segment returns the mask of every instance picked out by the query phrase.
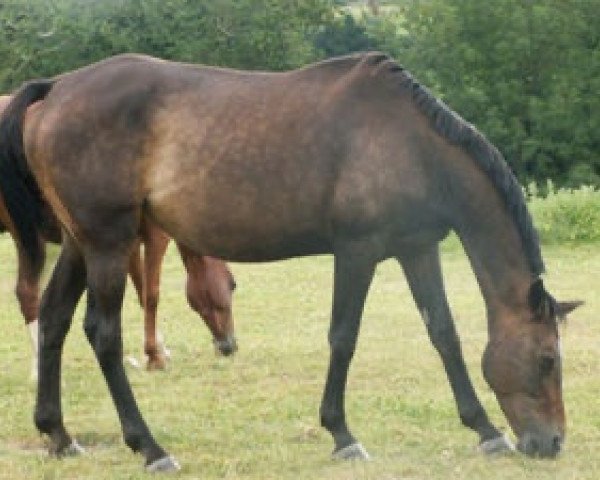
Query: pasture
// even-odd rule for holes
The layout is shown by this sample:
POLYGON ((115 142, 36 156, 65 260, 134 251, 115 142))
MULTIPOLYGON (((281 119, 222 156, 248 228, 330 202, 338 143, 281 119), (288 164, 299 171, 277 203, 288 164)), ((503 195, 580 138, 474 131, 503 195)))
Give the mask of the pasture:
MULTIPOLYGON (((367 302, 357 349, 350 371, 347 400, 348 423, 373 457, 373 462, 339 463, 328 458, 333 445, 329 434, 319 426, 318 413, 329 353, 326 339, 331 303, 332 257, 315 257, 260 265, 232 264, 238 287, 233 302, 240 350, 233 359, 215 357, 208 330, 185 303, 183 266, 171 247, 164 266, 159 321, 173 355, 167 372, 151 373, 128 366, 128 373, 142 411, 159 442, 179 460, 183 468, 176 479, 322 479, 326 480, 369 479, 385 480, 414 479, 595 479, 600 478, 600 335, 598 282, 600 269, 600 250, 597 244, 573 246, 545 246, 543 250, 547 266, 546 287, 559 299, 582 299, 586 302, 562 329, 564 362, 564 391, 568 430, 564 453, 556 460, 534 460, 518 454, 487 459, 476 451, 477 435, 461 426, 440 359, 431 345, 398 264, 390 260, 379 266, 367 302)), ((63 403, 66 425, 88 452, 85 456, 60 460, 49 458, 31 419, 36 388, 28 381, 30 345, 13 293, 16 263, 10 238, 0 237, 0 455, 0 479, 123 479, 146 478, 140 457, 133 456, 123 442, 115 410, 82 328, 83 307, 79 308, 67 341, 63 362, 63 403)), ((453 238, 444 245, 444 269, 448 294, 462 342, 465 358, 480 398, 496 425, 506 428, 507 423, 481 374, 479 363, 487 334, 483 301, 462 250, 453 238)), ((129 287, 123 313, 125 352, 142 360, 142 314, 129 287)))

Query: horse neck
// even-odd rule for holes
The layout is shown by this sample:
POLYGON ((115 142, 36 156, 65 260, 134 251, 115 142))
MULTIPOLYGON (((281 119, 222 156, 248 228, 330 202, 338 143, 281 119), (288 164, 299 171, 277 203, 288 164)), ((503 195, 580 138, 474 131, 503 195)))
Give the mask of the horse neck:
POLYGON ((506 321, 515 321, 519 316, 514 314, 526 305, 528 291, 534 277, 516 223, 490 180, 474 166, 470 166, 472 171, 458 180, 460 187, 457 201, 451 209, 454 229, 459 237, 472 266, 486 304, 488 315, 488 325, 491 336, 502 330, 506 321))

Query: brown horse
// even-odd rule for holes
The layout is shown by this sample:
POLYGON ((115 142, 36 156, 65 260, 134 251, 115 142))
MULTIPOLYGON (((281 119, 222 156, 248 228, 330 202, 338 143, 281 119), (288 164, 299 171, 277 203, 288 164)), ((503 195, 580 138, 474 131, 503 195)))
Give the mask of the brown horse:
MULTIPOLYGON (((212 333, 217 351, 225 355, 233 353, 237 348, 234 333, 234 327, 232 311, 232 292, 235 285, 232 275, 225 262, 207 257, 201 257, 180 248, 180 254, 187 272, 186 292, 189 305, 199 313, 212 333)), ((129 273, 136 290, 139 301, 144 310, 144 350, 147 356, 147 366, 149 370, 164 369, 166 365, 166 351, 156 327, 161 265, 169 243, 169 237, 157 226, 150 222, 144 221, 141 226, 138 243, 131 256, 129 266, 129 273)), ((32 341, 32 378, 37 376, 38 323, 40 268, 36 268, 29 260, 17 238, 12 221, 0 194, 0 232, 7 229, 15 241, 18 258, 18 276, 15 292, 32 341)), ((41 242, 61 243, 60 227, 50 211, 45 209, 44 214, 45 219, 40 232, 41 242)), ((2 95, 0 99, 0 115, 11 99, 11 95, 2 95)))
POLYGON ((518 439, 518 448, 530 455, 553 456, 559 452, 565 432, 557 319, 576 305, 556 303, 541 283, 543 263, 537 237, 520 187, 499 152, 473 127, 443 105, 386 54, 372 53, 342 57, 284 73, 250 72, 174 63, 139 55, 117 56, 56 78, 27 83, 10 104, 0 125, 0 185, 10 211, 19 212, 19 234, 32 259, 38 256, 35 237, 39 191, 47 198, 68 235, 43 301, 40 318, 43 337, 35 421, 38 428, 51 437, 53 452, 62 453, 74 442, 63 425, 59 389, 61 348, 77 302, 87 286, 88 305, 84 328, 96 354, 118 412, 127 445, 144 455, 148 470, 173 469, 178 465, 155 441, 140 414, 121 363, 120 317, 129 251, 139 229, 140 219, 147 215, 177 241, 196 253, 237 261, 259 262, 330 252, 334 255, 333 313, 329 337, 331 356, 320 412, 322 425, 333 434, 336 457, 368 457, 347 426, 344 405, 347 372, 354 352, 364 302, 377 263, 394 256, 402 266, 432 342, 441 355, 463 424, 478 432, 484 450, 507 447, 500 432, 490 422, 470 382, 443 287, 438 244, 453 229, 459 236, 473 267, 487 306, 489 339, 483 360, 484 373, 518 439), (27 106, 41 98, 46 100, 26 114, 27 106))
MULTIPOLYGON (((213 342, 218 353, 227 356, 233 354, 238 348, 234 333, 234 323, 232 309, 232 295, 236 285, 232 274, 225 262, 211 257, 197 255, 180 245, 176 245, 187 273, 186 288, 187 301, 191 308, 199 314, 213 335, 213 342)), ((141 223, 139 235, 139 245, 130 256, 129 273, 136 288, 138 299, 144 310, 144 321, 145 333, 144 350, 147 356, 147 366, 148 370, 165 369, 166 351, 156 327, 159 296, 161 267, 170 239, 164 231, 154 224, 144 219, 141 223), (141 256, 141 246, 143 246, 143 260, 141 256)))

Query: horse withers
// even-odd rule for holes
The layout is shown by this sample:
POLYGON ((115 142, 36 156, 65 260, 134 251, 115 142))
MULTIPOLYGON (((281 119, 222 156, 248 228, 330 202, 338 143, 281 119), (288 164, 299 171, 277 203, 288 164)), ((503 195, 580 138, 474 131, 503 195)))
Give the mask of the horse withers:
POLYGON ((553 457, 560 451, 565 431, 557 318, 571 311, 577 304, 555 302, 539 279, 544 269, 538 239, 519 185, 499 152, 475 129, 419 85, 408 72, 383 53, 368 53, 332 59, 285 73, 249 72, 169 62, 141 55, 120 55, 52 79, 29 82, 16 94, 0 125, 0 185, 10 211, 21 211, 17 231, 31 258, 38 256, 35 234, 39 191, 48 200, 67 233, 62 252, 45 295, 40 316, 44 337, 35 420, 39 430, 51 436, 52 450, 61 453, 73 442, 63 423, 60 401, 60 348, 82 290, 88 288, 88 306, 84 328, 102 368, 119 415, 127 445, 144 455, 148 470, 175 469, 177 464, 152 437, 138 409, 121 362, 120 317, 128 254, 144 215, 162 227, 169 235, 195 253, 235 261, 260 262, 307 255, 332 253, 334 257, 333 309, 329 338, 331 356, 320 411, 322 425, 332 434, 336 458, 368 458, 368 454, 347 427, 344 405, 347 374, 354 351, 366 295, 378 261, 394 256, 400 262, 432 342, 442 359, 462 422, 478 433, 483 450, 509 448, 506 439, 490 421, 475 393, 467 372, 443 285, 438 244, 452 230, 456 232, 470 260, 487 307, 489 338, 483 361, 484 373, 518 439, 518 449, 530 455, 553 457), (43 97, 26 115, 27 107, 43 97))
MULTIPOLYGON (((179 245, 180 254, 187 272, 186 293, 189 305, 201 316, 212 334, 217 353, 230 356, 238 347, 235 339, 232 306, 232 294, 235 283, 226 262, 206 257, 199 257, 179 245)), ((148 221, 143 221, 140 228, 138 245, 134 248, 130 258, 129 273, 135 287, 139 302, 144 311, 144 350, 147 357, 147 366, 149 370, 164 369, 166 365, 167 350, 156 327, 161 265, 170 239, 160 228, 148 221)), ((37 377, 39 286, 43 262, 32 263, 22 248, 1 194, 0 197, 0 231, 8 230, 15 242, 18 262, 18 272, 15 292, 32 341, 32 378, 37 377)), ((60 243, 61 239, 60 227, 52 212, 44 206, 43 213, 43 221, 38 229, 40 248, 44 248, 45 242, 60 243)), ((0 115, 11 99, 11 95, 0 96, 0 115)))

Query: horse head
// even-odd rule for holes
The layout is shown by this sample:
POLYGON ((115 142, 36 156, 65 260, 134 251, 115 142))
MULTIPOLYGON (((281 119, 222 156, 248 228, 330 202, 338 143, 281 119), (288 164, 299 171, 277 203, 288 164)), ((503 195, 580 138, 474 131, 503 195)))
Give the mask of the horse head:
POLYGON ((234 330, 234 323, 232 309, 232 298, 236 285, 234 278, 226 263, 220 260, 209 257, 201 257, 201 266, 198 270, 198 278, 188 276, 187 294, 189 303, 201 316, 213 335, 213 340, 217 353, 227 356, 236 352, 238 348, 234 330))
POLYGON ((565 416, 562 395, 562 364, 558 322, 583 302, 557 302, 545 289, 540 278, 530 285, 526 303, 520 310, 518 318, 502 323, 503 327, 492 334, 484 354, 482 362, 484 377, 494 392, 513 431, 518 438, 517 448, 522 452, 531 456, 554 457, 560 452, 565 434, 565 416))

